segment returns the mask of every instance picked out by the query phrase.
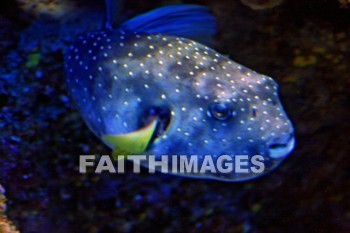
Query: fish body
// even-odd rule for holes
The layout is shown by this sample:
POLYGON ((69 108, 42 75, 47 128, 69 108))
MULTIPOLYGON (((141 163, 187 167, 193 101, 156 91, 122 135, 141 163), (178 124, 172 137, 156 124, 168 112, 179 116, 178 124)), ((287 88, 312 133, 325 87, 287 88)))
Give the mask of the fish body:
MULTIPOLYGON (((168 30, 169 26, 154 26, 147 28, 149 24, 146 22, 143 30, 132 27, 130 21, 118 29, 109 29, 90 32, 80 36, 69 49, 66 56, 66 79, 67 87, 83 118, 91 130, 101 139, 108 135, 122 135, 139 130, 156 118, 159 125, 144 154, 156 155, 159 159, 161 155, 198 155, 199 160, 203 160, 205 155, 209 155, 215 160, 221 155, 228 155, 233 158, 237 155, 263 155, 266 169, 263 173, 231 174, 194 173, 186 175, 201 178, 207 178, 231 181, 245 180, 260 176, 278 166, 294 147, 293 127, 282 107, 277 92, 278 86, 272 78, 257 73, 233 61, 203 44, 188 38, 177 35, 168 30)), ((152 20, 167 17, 158 13, 151 13, 152 20)), ((179 9, 169 9, 178 13, 179 9)), ((185 12, 193 17, 191 12, 185 12)))

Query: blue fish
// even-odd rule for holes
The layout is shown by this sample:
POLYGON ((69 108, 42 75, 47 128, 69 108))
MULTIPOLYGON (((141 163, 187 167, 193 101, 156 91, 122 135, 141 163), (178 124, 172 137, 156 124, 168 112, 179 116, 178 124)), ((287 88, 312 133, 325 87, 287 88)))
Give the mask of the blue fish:
POLYGON ((243 174, 199 173, 185 174, 192 177, 214 179, 226 181, 240 181, 258 177, 277 167, 294 148, 295 141, 293 127, 282 106, 278 96, 278 86, 273 79, 249 69, 220 54, 209 47, 215 32, 215 19, 207 7, 181 4, 162 7, 134 18, 113 29, 110 14, 103 29, 86 33, 78 37, 68 50, 65 58, 66 80, 67 88, 88 127, 106 144, 118 153, 133 154, 152 154, 158 158, 162 155, 197 155, 201 161, 208 154, 215 160, 221 155, 228 155, 233 159, 238 155, 260 155, 264 157, 265 172, 243 174))

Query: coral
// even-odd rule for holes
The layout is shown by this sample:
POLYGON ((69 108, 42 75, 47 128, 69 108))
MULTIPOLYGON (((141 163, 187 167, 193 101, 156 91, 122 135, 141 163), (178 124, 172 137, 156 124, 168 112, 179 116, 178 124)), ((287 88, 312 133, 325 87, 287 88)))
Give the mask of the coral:
POLYGON ((345 8, 350 8, 350 0, 338 0, 338 1, 340 5, 340 7, 345 8))
POLYGON ((29 12, 37 17, 41 15, 49 15, 55 18, 61 18, 63 17, 73 10, 74 10, 74 6, 71 1, 65 0, 36 0, 32 1, 24 0, 18 0, 16 1, 20 4, 19 5, 24 11, 29 12))
POLYGON ((240 0, 242 4, 243 4, 254 10, 263 10, 273 8, 283 3, 283 0, 240 0))
POLYGON ((4 195, 5 191, 3 187, 0 184, 0 232, 3 233, 16 233, 20 232, 16 230, 16 228, 10 220, 9 221, 6 215, 5 216, 6 208, 6 198, 4 195))

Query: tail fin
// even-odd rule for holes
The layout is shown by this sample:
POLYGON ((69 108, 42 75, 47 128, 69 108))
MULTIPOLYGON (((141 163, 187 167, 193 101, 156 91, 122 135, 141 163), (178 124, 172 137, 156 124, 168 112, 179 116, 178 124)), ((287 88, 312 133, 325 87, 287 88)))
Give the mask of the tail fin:
POLYGON ((174 5, 162 7, 138 16, 127 21, 121 25, 121 29, 138 32, 155 33, 160 33, 170 35, 174 35, 187 38, 206 44, 213 44, 213 38, 216 32, 216 26, 214 17, 210 12, 209 8, 203 6, 180 4, 178 5, 174 5))

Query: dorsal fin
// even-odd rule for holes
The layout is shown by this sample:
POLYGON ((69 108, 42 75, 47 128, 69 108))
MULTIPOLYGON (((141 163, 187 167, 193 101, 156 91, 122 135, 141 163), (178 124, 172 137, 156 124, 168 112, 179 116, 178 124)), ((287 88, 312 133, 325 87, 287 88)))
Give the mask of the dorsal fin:
POLYGON ((195 5, 180 4, 178 5, 174 5, 162 7, 135 17, 122 24, 120 28, 126 30, 137 32, 142 32, 154 34, 158 33, 183 37, 187 38, 206 44, 212 44, 214 36, 216 32, 216 25, 214 16, 210 12, 209 8, 207 7, 195 5))

